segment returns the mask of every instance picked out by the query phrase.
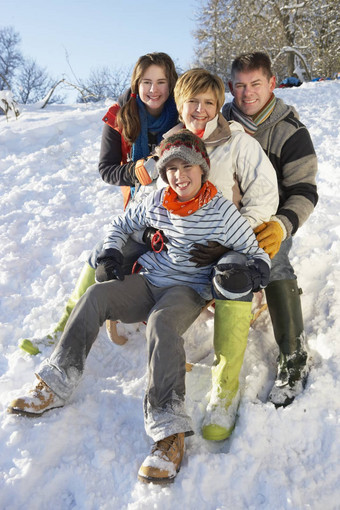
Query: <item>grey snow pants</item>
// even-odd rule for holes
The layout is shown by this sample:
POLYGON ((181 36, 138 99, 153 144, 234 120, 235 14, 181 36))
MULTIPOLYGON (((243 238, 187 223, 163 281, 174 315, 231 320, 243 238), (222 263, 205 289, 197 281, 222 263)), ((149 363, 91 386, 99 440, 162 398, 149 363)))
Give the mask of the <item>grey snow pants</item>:
POLYGON ((153 440, 157 441, 175 433, 192 431, 191 421, 185 410, 184 402, 185 392, 185 354, 182 335, 199 315, 205 303, 204 299, 190 287, 180 285, 160 288, 151 284, 142 275, 134 274, 125 277, 124 281, 114 280, 93 285, 89 288, 76 305, 68 321, 64 332, 51 357, 43 362, 37 374, 57 395, 66 400, 71 396, 84 371, 86 358, 98 334, 100 328, 106 319, 117 320, 127 323, 147 321, 146 333, 148 356, 148 379, 144 402, 144 419, 146 432, 153 440))

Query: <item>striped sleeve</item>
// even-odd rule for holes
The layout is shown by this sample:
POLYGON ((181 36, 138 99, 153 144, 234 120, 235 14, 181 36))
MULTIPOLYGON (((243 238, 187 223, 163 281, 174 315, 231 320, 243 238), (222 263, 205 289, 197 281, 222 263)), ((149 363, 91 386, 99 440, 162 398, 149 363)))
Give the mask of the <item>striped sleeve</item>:
POLYGON ((288 231, 293 235, 303 224, 308 218, 313 211, 318 201, 318 197, 316 183, 317 163, 317 159, 311 138, 306 127, 296 119, 288 117, 285 121, 293 123, 296 130, 290 138, 288 138, 282 148, 280 161, 282 174, 281 187, 281 201, 277 214, 285 224, 289 221, 292 226, 288 231))
POLYGON ((111 223, 104 241, 103 249, 115 248, 121 251, 129 236, 134 233, 144 229, 149 226, 148 217, 150 217, 150 212, 158 208, 162 190, 158 190, 149 195, 142 201, 132 205, 127 209, 125 213, 114 217, 111 223))

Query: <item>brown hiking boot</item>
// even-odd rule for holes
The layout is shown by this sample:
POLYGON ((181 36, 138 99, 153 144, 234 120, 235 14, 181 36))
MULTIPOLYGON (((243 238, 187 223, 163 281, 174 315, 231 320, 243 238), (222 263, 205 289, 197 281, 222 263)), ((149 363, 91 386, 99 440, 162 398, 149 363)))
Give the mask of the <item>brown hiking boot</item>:
POLYGON ((184 452, 184 433, 178 433, 165 438, 157 442, 153 445, 151 453, 145 460, 139 470, 138 475, 139 480, 145 483, 165 484, 173 482, 176 476, 179 471, 184 452))
POLYGON ((36 384, 34 388, 29 391, 27 395, 16 399, 12 401, 7 410, 8 413, 13 414, 19 414, 30 417, 36 417, 51 409, 64 406, 65 401, 58 396, 40 379, 36 384))

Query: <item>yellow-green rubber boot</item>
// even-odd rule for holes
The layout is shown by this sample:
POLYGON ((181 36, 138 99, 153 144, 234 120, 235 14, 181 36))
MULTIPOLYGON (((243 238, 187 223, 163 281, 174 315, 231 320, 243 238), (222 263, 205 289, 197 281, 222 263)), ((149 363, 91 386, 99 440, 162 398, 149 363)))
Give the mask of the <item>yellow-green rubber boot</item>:
POLYGON ((39 353, 40 351, 38 347, 39 344, 47 345, 51 345, 55 343, 59 340, 71 313, 76 304, 89 287, 95 283, 95 270, 87 263, 85 263, 72 293, 68 300, 62 317, 53 331, 44 337, 39 339, 24 339, 20 341, 19 345, 22 349, 30 354, 35 355, 39 353))
POLYGON ((95 270, 87 263, 85 263, 80 274, 75 287, 67 303, 63 314, 61 318, 53 332, 63 332, 66 324, 69 318, 72 311, 79 300, 89 287, 95 283, 95 270))
POLYGON ((205 439, 218 441, 228 438, 234 429, 239 399, 239 376, 242 366, 247 342, 250 323, 252 317, 251 310, 251 302, 220 300, 215 300, 214 341, 215 359, 212 368, 212 389, 203 424, 202 433, 205 439))

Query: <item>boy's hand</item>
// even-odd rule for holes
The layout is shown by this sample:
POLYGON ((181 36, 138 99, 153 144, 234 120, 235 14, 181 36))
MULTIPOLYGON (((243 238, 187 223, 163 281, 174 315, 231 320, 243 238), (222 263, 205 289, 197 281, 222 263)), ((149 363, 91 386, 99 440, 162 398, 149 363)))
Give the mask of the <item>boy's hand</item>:
POLYGON ((284 235, 283 229, 278 221, 272 220, 273 221, 265 222, 254 229, 254 232, 256 236, 259 246, 268 254, 271 259, 277 254, 280 248, 284 235))
POLYGON ((167 252, 167 247, 165 243, 169 242, 168 238, 164 234, 162 230, 158 230, 153 227, 147 227, 143 234, 143 241, 146 245, 149 251, 154 251, 158 253, 163 250, 167 252))
POLYGON ((227 248, 214 241, 208 241, 208 245, 204 245, 197 243, 193 245, 195 247, 189 252, 192 256, 189 260, 196 263, 196 267, 202 267, 218 261, 220 257, 230 250, 227 248))
POLYGON ((95 272, 95 278, 97 282, 102 282, 109 281, 115 279, 124 280, 124 274, 122 266, 123 262, 123 256, 119 250, 113 249, 102 250, 97 259, 98 265, 95 272))

